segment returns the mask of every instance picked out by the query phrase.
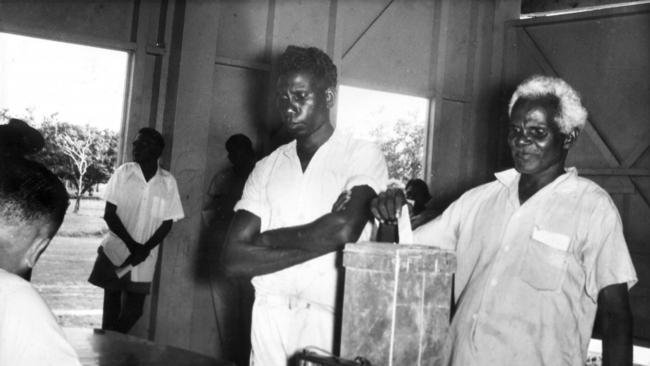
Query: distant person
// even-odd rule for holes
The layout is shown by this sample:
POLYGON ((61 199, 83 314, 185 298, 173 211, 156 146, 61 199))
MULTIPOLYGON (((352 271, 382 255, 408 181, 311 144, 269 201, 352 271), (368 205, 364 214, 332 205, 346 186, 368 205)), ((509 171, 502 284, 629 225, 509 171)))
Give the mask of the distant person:
POLYGON ((407 183, 405 188, 406 198, 412 202, 412 208, 411 215, 418 215, 425 209, 427 204, 431 198, 426 182, 421 179, 410 179, 407 183))
POLYGON ((228 138, 225 144, 225 148, 230 165, 216 174, 210 185, 209 191, 210 201, 203 211, 203 225, 204 235, 201 242, 206 254, 202 260, 207 256, 209 265, 210 281, 214 301, 218 303, 216 315, 220 341, 220 346, 224 357, 241 366, 248 365, 250 353, 250 329, 252 305, 254 296, 254 291, 249 278, 228 278, 223 275, 217 263, 233 213, 233 209, 236 203, 241 197, 246 180, 253 169, 256 161, 256 154, 251 140, 245 134, 234 134, 228 138))
POLYGON ((255 166, 256 160, 256 155, 250 138, 243 134, 234 134, 228 138, 225 144, 225 148, 227 152, 227 157, 231 165, 225 169, 216 174, 211 183, 208 194, 212 198, 205 211, 210 211, 211 216, 215 216, 218 221, 229 222, 233 214, 233 208, 236 203, 241 197, 244 185, 248 176, 255 166))
POLYGON ((40 133, 20 120, 12 119, 7 125, 0 125, 0 365, 37 365, 80 366, 76 353, 69 344, 50 309, 28 281, 33 267, 48 245, 62 223, 69 201, 68 193, 61 181, 51 172, 39 163, 25 159, 23 155, 37 152, 43 145, 43 138, 40 133))
POLYGON ((104 217, 110 231, 103 239, 89 282, 105 289, 103 310, 102 329, 127 333, 141 316, 146 295, 150 293, 150 286, 153 279, 158 255, 158 246, 171 230, 173 221, 181 219, 184 215, 175 179, 169 172, 159 167, 158 160, 164 150, 164 139, 159 132, 151 128, 141 128, 133 144, 133 154, 134 162, 124 164, 117 169, 108 182, 105 191, 106 203, 104 217))

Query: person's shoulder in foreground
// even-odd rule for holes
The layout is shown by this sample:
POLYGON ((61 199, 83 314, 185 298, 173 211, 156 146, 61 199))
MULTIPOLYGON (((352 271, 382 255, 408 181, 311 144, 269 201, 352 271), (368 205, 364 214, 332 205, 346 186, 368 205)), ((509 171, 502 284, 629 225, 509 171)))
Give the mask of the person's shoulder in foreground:
POLYGON ((67 341, 54 316, 44 301, 29 282, 18 276, 0 269, 0 365, 27 365, 42 366, 51 365, 56 366, 79 365, 76 353, 67 341))
POLYGON ((55 365, 60 366, 79 365, 76 354, 65 338, 54 317, 43 300, 27 281, 31 276, 32 269, 60 226, 69 203, 69 196, 61 180, 40 163, 27 159, 25 155, 33 154, 43 147, 44 141, 40 133, 23 121, 11 119, 8 124, 0 125, 0 141, 9 143, 0 144, 0 365, 55 365))

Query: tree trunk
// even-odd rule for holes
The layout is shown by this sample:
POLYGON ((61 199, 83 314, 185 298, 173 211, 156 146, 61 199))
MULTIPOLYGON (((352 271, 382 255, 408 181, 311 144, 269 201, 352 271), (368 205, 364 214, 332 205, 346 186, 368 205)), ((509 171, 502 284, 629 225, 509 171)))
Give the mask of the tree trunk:
POLYGON ((82 181, 83 177, 81 176, 78 181, 77 186, 77 195, 73 212, 77 214, 80 208, 80 202, 82 193, 81 189, 82 185, 82 181))

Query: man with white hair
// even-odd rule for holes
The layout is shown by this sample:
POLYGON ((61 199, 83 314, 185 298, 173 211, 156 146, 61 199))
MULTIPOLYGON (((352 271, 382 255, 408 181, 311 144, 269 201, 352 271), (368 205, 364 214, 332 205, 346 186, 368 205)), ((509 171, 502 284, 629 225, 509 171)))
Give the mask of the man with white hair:
MULTIPOLYGON (((509 103, 509 131, 507 140, 513 157, 514 169, 496 173, 496 180, 470 190, 449 206, 441 216, 415 230, 415 242, 456 250, 458 263, 455 279, 455 297, 456 311, 450 327, 449 364, 458 366, 491 365, 584 365, 597 308, 599 309, 603 336, 603 365, 632 365, 632 319, 627 291, 637 280, 623 234, 620 216, 610 196, 598 185, 577 175, 576 168, 564 168, 567 154, 585 123, 587 114, 576 91, 560 78, 533 76, 518 86, 509 103)), ((372 213, 383 222, 395 220, 405 199, 401 191, 389 189, 372 202, 372 213)))

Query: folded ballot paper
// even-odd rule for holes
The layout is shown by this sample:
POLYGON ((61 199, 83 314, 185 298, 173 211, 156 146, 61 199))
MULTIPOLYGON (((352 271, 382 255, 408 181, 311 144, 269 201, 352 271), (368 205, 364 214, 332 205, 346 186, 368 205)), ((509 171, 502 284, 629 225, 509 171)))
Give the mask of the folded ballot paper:
POLYGON ((401 214, 398 219, 398 238, 400 244, 414 244, 414 238, 411 225, 409 211, 408 206, 404 205, 401 210, 401 214))
POLYGON ((117 267, 115 271, 118 277, 122 277, 133 268, 131 265, 123 265, 127 258, 129 257, 130 253, 125 243, 116 235, 113 232, 109 231, 102 241, 101 245, 103 248, 104 254, 108 257, 112 264, 117 267))

